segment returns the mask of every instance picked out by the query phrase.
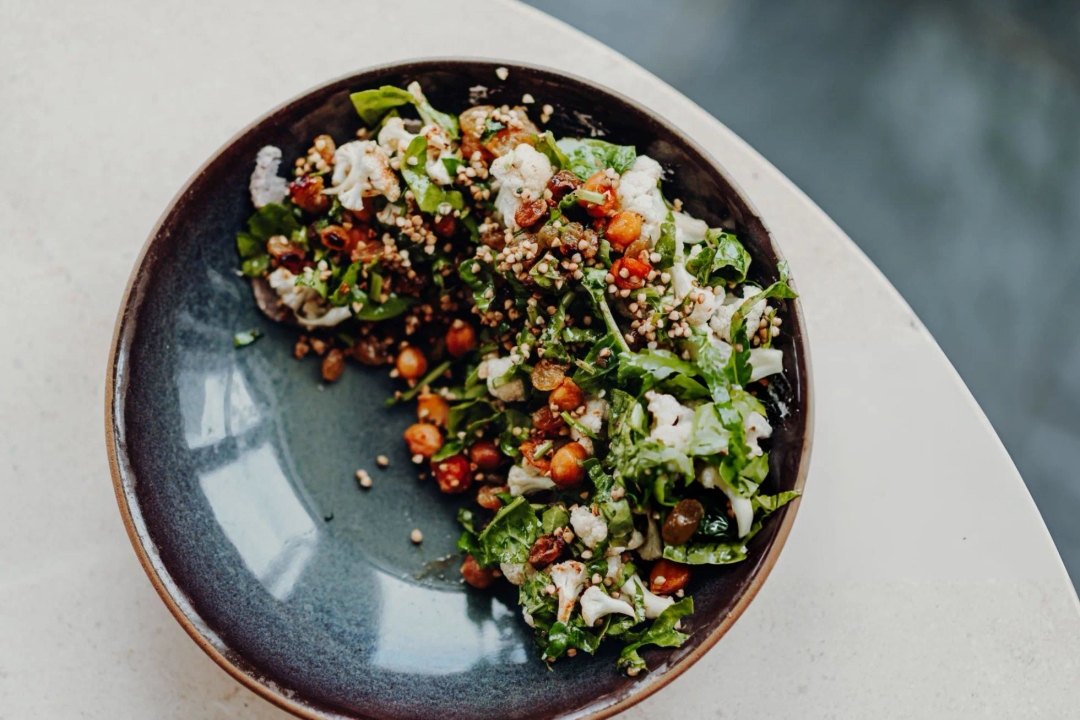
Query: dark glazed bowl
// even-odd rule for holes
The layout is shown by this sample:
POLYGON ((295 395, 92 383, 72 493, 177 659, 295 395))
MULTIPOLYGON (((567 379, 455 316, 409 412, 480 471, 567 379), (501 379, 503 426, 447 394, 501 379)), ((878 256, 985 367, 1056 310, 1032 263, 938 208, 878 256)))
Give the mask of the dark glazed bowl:
MULTIPOLYGON (((796 514, 797 501, 769 519, 744 564, 697 570, 690 588, 697 610, 688 622, 692 637, 681 649, 645 651, 652 672, 634 681, 615 671, 616 646, 558 663, 552 672, 538 659, 531 631, 519 617, 512 587, 493 594, 464 588, 457 577, 455 503, 418 479, 400 437, 414 410, 382 407, 392 388, 387 373, 353 367, 332 387, 319 384, 317 362, 291 359, 293 331, 261 317, 246 280, 236 276, 235 234, 252 211, 247 188, 254 156, 265 143, 281 147, 287 159, 299 156, 319 132, 349 139, 360 125, 347 95, 352 91, 419 80, 434 106, 458 112, 467 106, 470 88, 487 86, 487 102, 517 104, 525 92, 557 109, 549 126, 558 135, 600 134, 622 144, 632 144, 676 172, 665 185, 668 196, 682 198, 688 211, 712 225, 735 226, 754 258, 755 281, 775 280, 780 254, 755 211, 712 157, 655 113, 592 83, 541 68, 464 60, 427 60, 371 69, 315 89, 273 111, 237 135, 211 158, 177 195, 152 233, 133 272, 118 318, 107 381, 106 433, 115 488, 121 512, 139 559, 165 603, 197 643, 236 679, 282 708, 307 718, 471 718, 608 717, 671 682, 717 641, 751 601, 776 560, 796 514), (234 332, 257 327, 268 336, 239 352, 232 344, 234 332), (360 491, 352 475, 358 467, 370 468, 376 484, 360 491), (425 532, 421 547, 408 542, 414 526, 425 532), (375 469, 377 454, 390 456, 389 469, 375 469), (507 81, 496 79, 499 64, 510 69, 507 81)), ((802 489, 808 465, 812 416, 808 351, 799 302, 788 301, 783 316, 786 383, 774 383, 788 412, 777 422, 772 446, 770 491, 802 489)))

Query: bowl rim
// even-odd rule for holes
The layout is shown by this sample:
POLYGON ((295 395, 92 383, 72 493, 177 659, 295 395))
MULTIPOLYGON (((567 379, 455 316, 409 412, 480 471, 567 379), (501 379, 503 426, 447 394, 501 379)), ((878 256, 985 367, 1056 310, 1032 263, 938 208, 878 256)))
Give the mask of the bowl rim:
MULTIPOLYGON (((482 57, 456 56, 452 57, 421 57, 364 67, 312 86, 268 110, 228 138, 195 170, 169 202, 153 226, 134 263, 120 303, 109 352, 105 386, 105 436, 109 467, 118 506, 131 545, 151 584, 177 622, 210 658, 242 685, 279 708, 308 720, 350 720, 368 715, 350 716, 332 713, 295 697, 275 682, 249 674, 221 650, 215 632, 205 625, 172 579, 153 546, 134 491, 135 480, 131 473, 122 428, 130 346, 144 292, 137 286, 145 260, 166 221, 204 172, 241 138, 289 106, 328 87, 375 73, 393 70, 452 70, 466 63, 525 70, 559 76, 612 97, 640 111, 678 137, 724 179, 762 225, 777 261, 786 259, 763 218, 740 185, 713 156, 693 138, 660 114, 619 92, 581 76, 542 65, 482 57)), ((807 328, 800 297, 788 302, 802 332, 800 351, 805 371, 802 387, 806 420, 794 489, 801 495, 785 507, 780 526, 759 568, 731 610, 696 648, 656 674, 654 681, 638 683, 610 704, 599 708, 586 707, 569 714, 583 720, 602 720, 622 712, 661 690, 691 667, 725 635, 757 595, 779 558, 797 515, 809 469, 814 433, 814 384, 807 328)), ((797 288, 796 279, 789 282, 797 288)))

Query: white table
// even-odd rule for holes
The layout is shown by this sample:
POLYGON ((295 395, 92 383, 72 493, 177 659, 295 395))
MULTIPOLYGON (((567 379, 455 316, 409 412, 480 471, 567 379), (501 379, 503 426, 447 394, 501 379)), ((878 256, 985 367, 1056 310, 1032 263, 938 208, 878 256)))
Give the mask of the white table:
POLYGON ((103 380, 115 313, 133 261, 159 213, 190 174, 233 133, 272 106, 324 80, 362 67, 411 56, 472 53, 546 64, 595 79, 654 107, 701 142, 728 168, 766 218, 790 261, 805 300, 818 399, 816 443, 806 497, 786 549, 763 591, 728 636, 695 667, 625 717, 757 718, 1076 717, 1080 711, 1080 607, 1055 548, 1019 475, 978 406, 924 327, 885 279, 834 224, 765 160, 692 102, 613 51, 534 10, 507 2, 331 2, 313 18, 297 0, 205 4, 185 2, 35 3, 1 0, 0 13, 0 246, 6 267, 0 369, 0 718, 282 718, 286 716, 233 681, 196 647, 160 602, 133 554, 115 506, 103 442, 103 380))

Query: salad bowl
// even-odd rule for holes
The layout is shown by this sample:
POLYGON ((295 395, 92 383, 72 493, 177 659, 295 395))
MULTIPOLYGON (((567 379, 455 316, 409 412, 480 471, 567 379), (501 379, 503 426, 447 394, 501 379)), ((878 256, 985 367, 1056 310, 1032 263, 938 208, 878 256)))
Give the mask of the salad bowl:
MULTIPOLYGON (((382 403, 395 390, 385 373, 349 373, 332 385, 321 384, 311 366, 293 361, 289 330, 262 316, 238 267, 233 238, 251 211, 247 190, 252 158, 268 144, 295 158, 319 131, 347 138, 360 126, 348 98, 352 91, 419 81, 433 105, 460 113, 472 101, 517 104, 526 93, 554 109, 549 127, 561 135, 611 137, 677 170, 665 184, 695 217, 736 230, 753 259, 750 278, 763 286, 781 277, 782 256, 754 207, 714 159, 660 115, 591 82, 551 70, 507 62, 449 59, 408 62, 371 69, 324 84, 276 108, 239 133, 201 167, 166 209, 138 259, 120 308, 107 375, 106 442, 120 511, 138 558, 167 607, 200 647, 239 682, 297 716, 309 718, 472 718, 609 717, 659 690, 709 650, 744 612, 773 567, 795 519, 798 499, 776 512, 751 541, 745 562, 704 569, 693 578, 695 610, 684 628, 691 638, 680 647, 644 651, 651 671, 633 679, 616 672, 611 649, 548 666, 534 652, 532 633, 517 614, 512 587, 486 594, 464 586, 458 574, 456 502, 420 483, 400 439, 413 411, 382 403), (248 347, 234 348, 234 335, 253 328, 266 337, 248 347), (370 468, 371 488, 361 492, 354 478, 357 468, 370 468)), ((783 375, 770 385, 771 403, 779 412, 770 446, 770 491, 801 491, 807 474, 812 436, 812 393, 807 340, 799 300, 786 303, 783 375)))

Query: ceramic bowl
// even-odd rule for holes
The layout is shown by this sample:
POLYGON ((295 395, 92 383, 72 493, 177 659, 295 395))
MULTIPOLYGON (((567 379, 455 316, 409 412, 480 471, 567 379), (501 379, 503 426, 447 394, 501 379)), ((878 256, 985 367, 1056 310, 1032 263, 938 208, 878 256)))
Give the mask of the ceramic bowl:
MULTIPOLYGON (((546 668, 516 607, 514 588, 482 593, 463 586, 458 573, 456 502, 418 478, 400 436, 414 416, 411 407, 383 408, 394 387, 386 373, 353 366, 332 387, 320 383, 318 361, 292 359, 294 329, 269 322, 257 309, 247 280, 238 276, 234 237, 252 211, 247 186, 256 151, 267 143, 281 147, 287 159, 302 155, 319 132, 349 139, 360 126, 348 93, 385 84, 401 86, 418 79, 434 106, 460 113, 478 93, 494 104, 518 104, 525 92, 556 110, 548 127, 560 135, 600 135, 649 155, 674 172, 664 191, 710 225, 735 227, 754 258, 752 278, 763 283, 776 279, 779 254, 758 214, 714 159, 655 112, 590 82, 542 68, 466 60, 428 60, 375 68, 318 87, 270 112, 237 135, 204 164, 166 209, 136 264, 119 315, 108 372, 107 441, 119 506, 138 557, 165 603, 194 640, 234 678, 282 708, 307 718, 468 718, 609 717, 667 684, 715 644, 752 600, 777 558, 797 511, 797 501, 770 518, 741 565, 696 570, 690 589, 697 610, 687 624, 693 636, 679 649, 645 651, 651 672, 634 680, 615 672, 616 644, 546 668), (240 351, 233 347, 234 332, 257 327, 267 336, 240 351), (361 491, 353 475, 362 466, 374 475, 374 488, 361 491), (419 547, 408 540, 412 528, 421 528, 425 539, 419 547), (388 469, 375 468, 379 453, 390 458, 388 469), (506 81, 496 76, 499 65, 510 69, 506 81)), ((784 317, 785 382, 776 384, 788 407, 772 440, 770 491, 802 489, 810 451, 811 392, 806 338, 798 301, 786 302, 784 317)))

